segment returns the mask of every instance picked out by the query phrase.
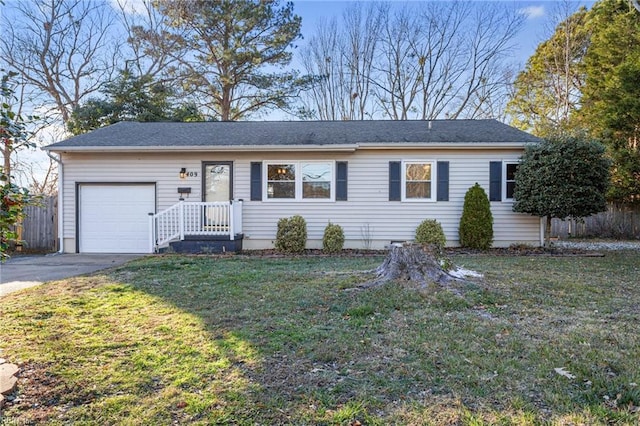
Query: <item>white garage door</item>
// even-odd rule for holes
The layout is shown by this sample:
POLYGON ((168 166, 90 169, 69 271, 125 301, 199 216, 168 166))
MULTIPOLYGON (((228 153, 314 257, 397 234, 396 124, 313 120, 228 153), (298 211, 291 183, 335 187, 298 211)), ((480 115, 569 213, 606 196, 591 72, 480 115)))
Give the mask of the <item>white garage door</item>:
POLYGON ((112 184, 107 185, 97 184, 80 184, 79 189, 79 251, 83 253, 146 253, 150 252, 149 233, 149 218, 148 213, 155 212, 155 186, 146 184, 136 185, 112 184))

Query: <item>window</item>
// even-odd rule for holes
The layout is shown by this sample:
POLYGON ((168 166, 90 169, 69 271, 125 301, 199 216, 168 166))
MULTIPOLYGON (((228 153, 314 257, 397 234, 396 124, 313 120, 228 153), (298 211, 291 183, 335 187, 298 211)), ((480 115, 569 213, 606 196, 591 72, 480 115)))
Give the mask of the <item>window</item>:
POLYGON ((515 176, 518 166, 518 162, 514 161, 491 161, 489 165, 490 183, 490 192, 489 197, 490 201, 503 201, 512 202, 514 198, 515 184, 515 176))
POLYGON ((333 200, 333 171, 334 167, 332 162, 279 162, 279 163, 266 163, 266 189, 267 199, 279 200, 333 200))
POLYGON ((504 162, 504 171, 503 175, 505 180, 504 179, 504 183, 505 193, 503 199, 506 200, 513 200, 514 196, 513 196, 515 188, 515 175, 518 167, 518 163, 508 162, 504 162))
POLYGON ((403 166, 403 200, 430 201, 434 201, 435 185, 435 171, 434 162, 428 161, 418 161, 414 162, 405 162, 403 166))
POLYGON ((331 199, 331 188, 332 168, 330 163, 302 163, 302 199, 331 199))
POLYGON ((295 199, 296 197, 295 185, 296 179, 296 164, 269 164, 267 167, 267 197, 270 199, 295 199))

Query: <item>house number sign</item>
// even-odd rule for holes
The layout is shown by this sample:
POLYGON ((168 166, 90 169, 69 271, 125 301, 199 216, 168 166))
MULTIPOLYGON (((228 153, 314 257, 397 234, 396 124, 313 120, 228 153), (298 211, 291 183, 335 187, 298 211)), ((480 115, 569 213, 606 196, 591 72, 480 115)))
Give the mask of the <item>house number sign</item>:
POLYGON ((187 172, 186 175, 188 177, 196 177, 198 176, 198 172, 194 171, 190 172, 187 172))

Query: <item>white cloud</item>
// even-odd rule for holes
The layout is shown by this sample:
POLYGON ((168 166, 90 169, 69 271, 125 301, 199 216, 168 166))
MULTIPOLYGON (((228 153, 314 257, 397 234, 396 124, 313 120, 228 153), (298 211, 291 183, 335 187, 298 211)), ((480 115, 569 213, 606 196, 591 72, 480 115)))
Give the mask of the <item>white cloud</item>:
POLYGON ((543 17, 545 14, 545 10, 544 6, 540 5, 541 6, 531 6, 524 8, 520 9, 520 13, 524 15, 529 19, 533 19, 543 17))

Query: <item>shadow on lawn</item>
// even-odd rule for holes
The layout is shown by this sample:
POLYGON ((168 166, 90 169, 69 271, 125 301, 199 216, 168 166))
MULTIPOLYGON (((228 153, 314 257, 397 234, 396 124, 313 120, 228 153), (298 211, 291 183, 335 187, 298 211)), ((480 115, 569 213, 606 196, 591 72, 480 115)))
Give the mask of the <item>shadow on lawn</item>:
MULTIPOLYGON (((332 274, 333 270, 370 269, 379 263, 379 259, 360 259, 356 262, 345 258, 303 259, 213 258, 168 256, 142 260, 131 264, 114 274, 114 278, 136 290, 160 299, 193 316, 208 334, 215 356, 201 360, 224 366, 213 371, 200 385, 216 397, 192 402, 194 407, 183 407, 191 412, 199 404, 191 420, 202 419, 213 422, 280 424, 285 423, 340 423, 353 420, 375 422, 367 411, 377 406, 376 395, 357 393, 362 390, 381 389, 379 384, 353 384, 362 377, 352 376, 353 354, 366 355, 359 350, 358 336, 346 336, 353 322, 348 313, 354 304, 358 307, 358 295, 349 295, 340 290, 344 287, 351 287, 358 279, 349 274, 339 275, 332 274)), ((372 311, 353 311, 356 321, 366 322, 372 311)), ((169 338, 189 340, 188 336, 175 334, 169 338)))
MULTIPOLYGON (((429 295, 387 287, 365 292, 348 293, 341 291, 363 278, 353 274, 333 272, 372 269, 381 259, 315 258, 304 259, 217 258, 168 256, 142 259, 114 272, 113 277, 131 288, 157 298, 190 315, 196 326, 206 332, 205 342, 184 335, 194 329, 177 327, 166 330, 166 339, 179 339, 192 346, 194 371, 179 392, 188 393, 188 398, 175 396, 176 408, 187 412, 191 421, 201 420, 213 423, 314 424, 388 423, 417 424, 429 419, 432 424, 470 424, 478 421, 535 424, 553 418, 555 422, 596 421, 606 419, 624 424, 630 413, 606 409, 598 392, 585 391, 585 384, 560 382, 547 364, 560 355, 553 348, 522 343, 522 331, 502 312, 493 317, 491 309, 500 309, 505 300, 499 291, 476 289, 464 300, 442 292, 429 295), (546 374, 524 370, 542 367, 550 369, 546 374), (550 358, 528 360, 527 356, 550 358), (546 406, 554 400, 558 406, 546 406)), ((183 353, 167 358, 171 363, 182 364, 183 353)))

